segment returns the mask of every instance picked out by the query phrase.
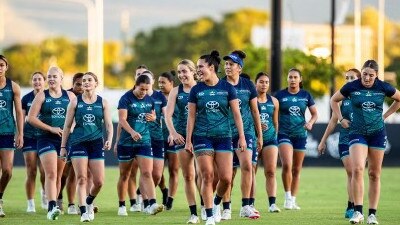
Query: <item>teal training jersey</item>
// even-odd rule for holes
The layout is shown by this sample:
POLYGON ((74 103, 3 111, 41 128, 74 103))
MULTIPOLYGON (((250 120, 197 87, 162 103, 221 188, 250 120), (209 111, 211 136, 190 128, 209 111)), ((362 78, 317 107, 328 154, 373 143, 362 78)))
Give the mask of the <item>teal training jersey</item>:
POLYGON ((176 119, 175 128, 177 132, 178 133, 182 135, 186 135, 187 121, 188 111, 188 107, 189 93, 185 92, 182 84, 180 84, 178 88, 178 91, 176 99, 176 104, 177 112, 176 119))
MULTIPOLYGON (((342 101, 342 102, 340 110, 341 110, 342 117, 347 120, 352 121, 352 113, 351 100, 348 98, 347 98, 342 101)), ((349 139, 349 129, 343 128, 340 124, 339 143, 339 144, 343 144, 348 145, 350 140, 349 139)))
POLYGON ((14 135, 15 133, 15 124, 13 112, 14 110, 13 104, 14 106, 14 95, 12 87, 12 82, 10 79, 6 78, 6 84, 4 88, 0 89, 0 135, 14 135))
MULTIPOLYGON (((22 109, 25 110, 27 116, 30 109, 34 98, 35 98, 34 91, 32 91, 30 92, 24 96, 23 97, 21 101, 22 105, 22 109)), ((34 127, 30 124, 27 122, 25 122, 24 127, 24 137, 31 138, 36 138, 38 134, 38 129, 34 127)))
POLYGON ((394 95, 396 91, 396 89, 386 82, 381 81, 376 79, 372 87, 368 88, 364 87, 359 79, 346 84, 342 87, 340 91, 343 96, 350 98, 353 112, 353 118, 352 122, 350 126, 350 134, 356 134, 369 135, 374 134, 383 130, 384 128, 384 123, 382 115, 383 113, 383 104, 385 96, 390 97, 394 95))
POLYGON ((146 95, 143 99, 139 99, 134 95, 132 91, 128 91, 128 92, 124 94, 121 98, 119 102, 118 109, 127 109, 127 121, 131 128, 140 134, 142 137, 139 141, 134 141, 129 133, 123 129, 122 130, 119 142, 118 144, 122 146, 127 146, 131 147, 143 145, 151 145, 151 140, 150 133, 148 123, 145 118, 145 115, 153 110, 154 110, 154 103, 150 96, 146 95))
POLYGON ((306 122, 305 119, 305 113, 307 108, 315 104, 311 94, 301 88, 298 93, 294 94, 289 93, 287 88, 280 91, 275 96, 279 102, 279 128, 278 133, 284 134, 290 137, 307 138, 307 132, 304 126, 306 122))
POLYGON ((79 143, 87 141, 91 141, 103 138, 103 128, 104 118, 103 101, 101 97, 97 95, 97 99, 93 104, 88 104, 83 101, 82 95, 77 95, 77 103, 75 111, 75 127, 72 134, 70 135, 69 142, 71 145, 75 145, 79 143))
MULTIPOLYGON (((63 128, 66 116, 67 107, 70 101, 68 94, 66 90, 62 90, 62 96, 58 98, 54 98, 50 95, 49 90, 44 90, 45 99, 41 107, 39 118, 42 122, 52 127, 56 127, 63 128)), ((39 137, 54 137, 54 135, 47 131, 41 130, 39 128, 39 137)))
POLYGON ((231 111, 229 103, 232 100, 237 99, 236 91, 233 86, 224 80, 220 80, 215 86, 209 86, 202 82, 195 85, 191 90, 189 96, 189 102, 196 104, 197 109, 194 129, 193 134, 194 136, 211 137, 217 138, 228 137, 232 137, 231 128, 229 118, 229 112, 231 111))
POLYGON ((263 130, 263 141, 266 142, 277 139, 276 138, 276 129, 273 122, 273 115, 275 108, 275 106, 270 95, 267 94, 267 101, 263 103, 259 102, 258 101, 258 106, 260 114, 260 119, 262 124, 265 124, 268 128, 267 130, 263 130))
POLYGON ((153 93, 151 96, 154 102, 154 107, 156 115, 156 120, 152 122, 149 122, 150 135, 152 140, 163 140, 163 136, 162 123, 163 119, 162 118, 162 110, 166 105, 167 101, 164 95, 159 91, 153 91, 153 93))
MULTIPOLYGON (((234 85, 239 103, 240 110, 243 123, 244 133, 248 135, 255 136, 254 122, 253 119, 250 106, 250 101, 257 97, 257 92, 253 83, 249 79, 240 77, 237 85, 234 85)), ((232 137, 238 137, 238 131, 234 119, 232 112, 230 110, 230 124, 232 131, 232 137)), ((228 78, 224 77, 223 79, 225 80, 228 78)))

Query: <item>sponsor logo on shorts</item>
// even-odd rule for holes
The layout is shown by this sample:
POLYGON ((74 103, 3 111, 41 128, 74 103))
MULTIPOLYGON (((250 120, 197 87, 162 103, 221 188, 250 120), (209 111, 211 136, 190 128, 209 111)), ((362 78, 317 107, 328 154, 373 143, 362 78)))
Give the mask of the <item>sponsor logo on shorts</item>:
POLYGON ((206 144, 197 144, 199 145, 195 145, 194 148, 201 148, 206 147, 206 144))

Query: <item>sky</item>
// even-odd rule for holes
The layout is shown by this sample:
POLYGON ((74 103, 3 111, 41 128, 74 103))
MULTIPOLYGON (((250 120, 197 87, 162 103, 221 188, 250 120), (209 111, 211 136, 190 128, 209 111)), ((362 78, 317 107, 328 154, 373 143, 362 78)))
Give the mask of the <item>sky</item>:
MULTIPOLYGON (((269 11, 271 6, 271 0, 221 0, 215 1, 205 0, 104 0, 104 40, 117 40, 121 38, 121 16, 124 11, 129 13, 128 35, 133 35, 140 31, 148 31, 157 26, 172 26, 204 16, 208 16, 217 20, 222 18, 224 13, 234 11, 246 7, 269 11)), ((66 36, 75 40, 82 40, 87 38, 87 20, 86 7, 76 2, 81 1, 93 1, 91 0, 0 0, 2 9, 4 13, 4 40, 1 40, 1 45, 5 46, 15 43, 28 41, 36 42, 48 37, 57 36, 66 36)), ((330 0, 283 0, 283 20, 298 23, 329 23, 330 17, 330 0)), ((400 0, 386 0, 386 14, 391 19, 400 22, 400 0)), ((353 13, 353 0, 336 0, 338 13, 344 15, 353 13), (346 2, 349 2, 347 10, 341 10, 346 2)), ((363 8, 368 5, 377 6, 379 0, 361 0, 363 8)))

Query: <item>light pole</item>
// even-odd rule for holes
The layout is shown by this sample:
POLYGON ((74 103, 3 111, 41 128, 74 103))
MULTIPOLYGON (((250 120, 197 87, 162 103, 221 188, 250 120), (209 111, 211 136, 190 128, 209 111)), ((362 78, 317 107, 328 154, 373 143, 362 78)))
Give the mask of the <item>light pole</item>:
POLYGON ((361 0, 354 0, 354 58, 354 65, 357 69, 361 70, 361 0))
POLYGON ((379 7, 378 28, 378 58, 379 70, 380 70, 378 75, 379 77, 379 79, 384 80, 384 70, 385 72, 384 63, 384 25, 385 5, 385 0, 379 0, 379 7))

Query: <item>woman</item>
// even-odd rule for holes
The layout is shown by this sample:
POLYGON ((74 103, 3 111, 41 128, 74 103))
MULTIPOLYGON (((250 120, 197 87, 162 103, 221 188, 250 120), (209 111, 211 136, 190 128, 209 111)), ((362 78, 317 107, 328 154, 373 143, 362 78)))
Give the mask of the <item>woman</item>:
POLYGON ((185 151, 194 152, 202 176, 201 194, 203 198, 206 210, 207 218, 206 225, 211 225, 220 220, 220 210, 218 205, 212 208, 213 204, 212 198, 213 194, 213 189, 214 169, 218 172, 219 181, 216 192, 217 196, 223 196, 231 185, 232 175, 232 162, 233 158, 232 135, 229 117, 229 113, 232 112, 239 136, 238 145, 240 151, 244 152, 246 148, 246 143, 240 111, 235 88, 225 80, 221 80, 217 77, 218 69, 221 60, 218 51, 212 51, 211 53, 200 57, 197 63, 197 72, 203 82, 196 84, 191 90, 189 96, 187 129, 186 136, 185 151), (214 162, 217 167, 214 168, 214 162), (213 214, 219 216, 214 217, 213 214))
MULTIPOLYGON (((67 142, 71 145, 69 153, 77 180, 77 189, 79 205, 81 216, 80 222, 88 222, 94 220, 93 202, 100 190, 104 182, 104 150, 110 150, 113 133, 113 128, 108 103, 106 100, 96 94, 95 90, 98 85, 98 78, 94 73, 88 72, 82 76, 83 93, 72 100, 68 107, 62 137, 61 146, 66 146, 67 142), (87 182, 88 168, 92 176, 93 184, 90 189, 89 193, 86 193, 87 187, 87 182), (103 144, 103 123, 105 124, 106 136, 106 140, 103 144), (72 134, 70 136, 71 126, 75 120, 75 126, 72 134)), ((61 156, 65 157, 67 154, 66 148, 61 148, 61 156)))
POLYGON ((194 63, 188 59, 184 59, 177 66, 178 77, 182 84, 177 87, 173 88, 169 95, 165 119, 165 122, 169 132, 169 136, 168 141, 170 145, 176 144, 175 148, 178 153, 179 163, 181 166, 184 182, 185 192, 190 211, 190 216, 187 222, 189 224, 194 224, 199 223, 199 219, 197 215, 197 208, 195 196, 196 192, 194 155, 191 153, 184 151, 188 110, 188 100, 190 91, 196 83, 194 79, 196 71, 194 63), (177 107, 177 113, 175 122, 175 126, 172 119, 175 109, 177 107))
POLYGON ((9 67, 8 61, 4 55, 0 55, 0 127, 2 128, 0 131, 0 165, 1 169, 0 188, 0 217, 4 217, 5 215, 3 207, 3 195, 12 175, 14 152, 15 149, 23 148, 23 121, 24 119, 22 110, 20 96, 21 98, 21 93, 19 85, 7 78, 6 77, 6 73, 9 67), (16 113, 16 120, 15 122, 13 112, 14 108, 16 113))
POLYGON ((279 118, 278 143, 279 153, 282 165, 282 178, 285 191, 285 197, 284 208, 298 210, 300 209, 296 202, 296 196, 299 190, 300 174, 306 150, 307 131, 311 130, 318 117, 314 101, 310 93, 302 89, 302 76, 300 70, 293 68, 288 71, 287 81, 289 86, 285 89, 278 92, 275 96, 279 102, 279 118), (311 117, 307 123, 305 117, 305 112, 308 107, 311 117))
MULTIPOLYGON (((27 212, 32 213, 36 212, 34 200, 35 187, 35 183, 37 171, 38 162, 37 141, 37 129, 33 127, 29 123, 25 122, 24 127, 24 146, 22 150, 24 157, 27 173, 25 184, 26 193, 27 197, 27 212)), ((30 107, 31 109, 32 102, 36 94, 44 90, 45 82, 45 76, 40 72, 34 72, 32 75, 32 83, 33 91, 29 92, 29 93, 22 97, 22 108, 24 119, 29 111, 30 107)), ((42 190, 44 190, 44 172, 42 167, 39 163, 40 179, 42 186, 42 190)), ((47 200, 45 203, 47 210, 47 200)))
MULTIPOLYGON (((241 115, 243 120, 243 126, 245 133, 247 147, 247 151, 241 152, 237 146, 238 136, 238 132, 234 125, 235 121, 230 113, 230 121, 232 129, 232 138, 234 153, 234 160, 233 164, 234 168, 232 182, 233 183, 237 168, 240 166, 241 172, 241 180, 242 206, 240 210, 240 217, 245 217, 253 219, 256 219, 260 217, 256 210, 253 209, 250 205, 250 196, 253 179, 253 174, 252 157, 257 156, 257 152, 261 150, 262 144, 262 132, 261 125, 257 103, 257 93, 254 85, 250 80, 239 76, 242 72, 246 55, 243 51, 236 50, 223 58, 225 61, 225 72, 226 76, 224 79, 234 86, 238 96, 241 115), (256 152, 253 153, 253 147, 256 143, 256 152), (254 138, 255 133, 257 133, 257 142, 254 138)), ((227 220, 231 219, 231 212, 229 207, 230 197, 230 188, 224 198, 224 210, 221 219, 227 220)), ((214 200, 214 205, 219 205, 221 201, 219 196, 217 194, 214 200)))
POLYGON ((354 202, 354 213, 349 223, 364 223, 363 208, 364 182, 363 177, 366 159, 368 162, 369 186, 369 211, 367 220, 367 224, 378 224, 376 214, 380 193, 380 176, 382 167, 382 163, 386 146, 386 133, 384 120, 400 108, 400 92, 389 84, 378 79, 378 64, 373 60, 367 60, 364 64, 361 71, 361 79, 345 84, 341 89, 332 96, 331 101, 331 106, 339 121, 344 128, 350 127, 349 140, 350 157, 352 169, 352 191, 354 202), (339 103, 347 98, 350 98, 353 114, 353 118, 351 122, 341 114, 339 103), (383 115, 383 104, 385 96, 392 98, 394 102, 383 115))
POLYGON ((154 183, 152 178, 153 162, 152 158, 151 141, 148 122, 155 120, 154 103, 150 96, 147 93, 151 85, 151 79, 147 76, 139 76, 136 80, 134 89, 124 94, 121 98, 118 105, 119 115, 119 124, 122 129, 117 148, 118 159, 119 161, 120 175, 117 188, 118 189, 119 205, 118 215, 127 215, 125 204, 125 195, 127 191, 127 186, 132 164, 133 158, 136 158, 140 169, 140 184, 143 185, 142 193, 149 198, 149 214, 154 215, 162 211, 164 206, 156 204, 156 197, 154 183))
MULTIPOLYGON (((179 164, 178 157, 176 149, 174 145, 170 145, 167 140, 168 140, 169 133, 167 127, 165 123, 165 119, 162 120, 163 123, 164 145, 167 158, 168 162, 169 182, 169 188, 165 188, 165 182, 163 177, 160 183, 160 188, 163 194, 163 204, 165 204, 167 210, 171 210, 173 205, 173 199, 176 194, 178 186, 178 180, 179 164)), ((171 72, 165 72, 160 75, 158 80, 159 88, 166 98, 169 99, 169 95, 171 91, 174 87, 174 78, 175 74, 171 72)))
POLYGON ((266 189, 268 197, 269 205, 268 211, 272 213, 276 213, 281 211, 276 204, 276 191, 277 187, 276 180, 276 170, 278 155, 277 139, 278 123, 279 103, 277 99, 267 93, 269 89, 270 83, 270 79, 269 75, 263 72, 257 74, 255 81, 258 97, 257 96, 260 115, 261 123, 263 127, 263 142, 261 154, 261 158, 263 163, 264 169, 264 173, 266 180, 266 189))
MULTIPOLYGON (((341 127, 340 130, 338 150, 339 150, 339 155, 347 174, 347 185, 348 199, 347 208, 345 212, 345 218, 351 218, 353 214, 354 210, 354 203, 352 195, 351 186, 352 173, 351 164, 351 159, 347 156, 349 156, 349 129, 341 127)), ((320 154, 324 154, 326 147, 326 142, 328 137, 334 130, 338 122, 337 114, 333 113, 318 147, 318 151, 320 154)), ((352 112, 351 101, 348 97, 341 102, 340 109, 341 113, 343 117, 350 121, 352 120, 352 112)), ((360 78, 361 74, 359 70, 354 68, 346 71, 345 76, 346 82, 348 83, 360 78)))
POLYGON ((47 80, 49 89, 39 93, 35 96, 28 114, 28 122, 35 127, 39 129, 38 144, 37 142, 38 152, 45 174, 45 189, 48 200, 48 208, 47 219, 52 220, 56 220, 61 212, 59 208, 56 205, 57 194, 59 193, 61 182, 61 178, 65 163, 65 159, 60 156, 61 148, 66 148, 66 146, 61 146, 61 140, 67 107, 70 101, 75 98, 75 95, 71 92, 62 89, 61 84, 63 77, 63 71, 57 67, 50 67, 47 73, 47 80))

